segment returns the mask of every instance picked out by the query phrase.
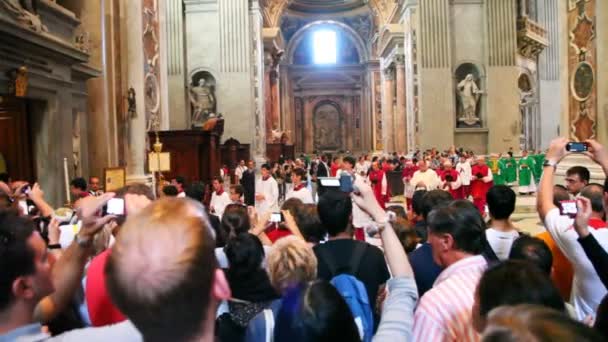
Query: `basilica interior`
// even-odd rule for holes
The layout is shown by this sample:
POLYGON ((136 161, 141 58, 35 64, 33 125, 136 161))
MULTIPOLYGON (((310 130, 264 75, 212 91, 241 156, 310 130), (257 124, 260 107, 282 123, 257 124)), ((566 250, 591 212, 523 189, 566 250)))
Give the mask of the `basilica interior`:
POLYGON ((60 179, 104 174, 108 169, 123 169, 126 182, 151 182, 153 171, 161 169, 161 158, 173 174, 192 172, 201 179, 209 178, 223 163, 232 169, 238 160, 260 160, 324 152, 361 154, 408 153, 419 149, 461 147, 479 154, 546 149, 552 138, 562 136, 578 141, 593 138, 608 144, 608 64, 600 62, 608 59, 608 0, 108 0, 0 0, 0 154, 9 173, 21 179, 39 180, 52 203, 64 203, 67 197, 60 179), (165 161, 159 152, 170 152, 165 161), (206 165, 218 165, 210 172, 206 165))

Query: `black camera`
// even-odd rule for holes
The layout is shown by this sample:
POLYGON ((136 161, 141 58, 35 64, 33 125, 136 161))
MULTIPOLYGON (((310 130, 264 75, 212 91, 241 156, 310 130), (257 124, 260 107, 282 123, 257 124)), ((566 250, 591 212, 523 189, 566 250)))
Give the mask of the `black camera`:
POLYGON ((484 177, 483 176, 481 173, 477 173, 476 176, 479 180, 480 179, 484 177))
POLYGON ((447 182, 453 182, 454 180, 452 176, 453 175, 446 175, 446 176, 445 178, 447 182))

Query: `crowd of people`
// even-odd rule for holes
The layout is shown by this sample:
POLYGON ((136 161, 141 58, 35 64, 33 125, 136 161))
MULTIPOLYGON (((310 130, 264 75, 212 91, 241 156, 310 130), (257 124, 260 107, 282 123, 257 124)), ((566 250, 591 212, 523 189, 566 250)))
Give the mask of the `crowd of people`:
MULTIPOLYGON (((608 338, 608 230, 606 222, 608 184, 589 183, 589 171, 581 167, 568 171, 565 186, 555 184, 555 168, 566 155, 567 139, 555 139, 543 159, 525 155, 518 161, 491 155, 489 159, 453 149, 444 153, 432 151, 403 157, 330 159, 326 156, 261 165, 258 175, 253 162, 241 162, 235 173, 237 181, 227 185, 227 172, 211 181, 212 193, 207 199, 205 185, 178 177, 159 187, 157 195, 145 184, 131 184, 115 192, 103 192, 97 179, 74 179, 71 184, 74 202, 72 210, 51 208, 39 186, 0 175, 0 341, 307 341, 602 341, 608 338), (532 192, 537 184, 537 209, 546 231, 538 237, 521 232, 511 218, 515 209, 516 193, 510 186, 519 179, 517 191, 532 192), (407 205, 391 204, 386 172, 402 172, 407 205), (115 211, 115 203, 122 203, 122 210, 115 211)), ((608 173, 608 149, 590 139, 586 155, 608 173)))

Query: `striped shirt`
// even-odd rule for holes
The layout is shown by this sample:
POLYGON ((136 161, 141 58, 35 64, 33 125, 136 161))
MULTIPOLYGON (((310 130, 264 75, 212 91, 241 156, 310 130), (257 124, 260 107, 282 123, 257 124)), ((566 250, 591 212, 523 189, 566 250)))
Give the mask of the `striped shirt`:
POLYGON ((421 299, 415 313, 413 335, 413 341, 479 341, 480 337, 473 327, 472 322, 472 308, 474 301, 474 294, 478 283, 487 266, 487 262, 483 256, 471 256, 463 259, 451 265, 440 274, 433 286, 421 299))

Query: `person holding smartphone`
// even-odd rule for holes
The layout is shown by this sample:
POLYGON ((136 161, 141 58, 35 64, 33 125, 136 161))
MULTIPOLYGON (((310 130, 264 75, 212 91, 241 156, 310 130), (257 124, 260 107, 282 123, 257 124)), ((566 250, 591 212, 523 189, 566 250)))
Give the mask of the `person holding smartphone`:
MULTIPOLYGON (((544 222, 547 230, 551 235, 557 245, 564 254, 572 263, 574 272, 574 277, 572 293, 572 302, 576 311, 577 319, 582 320, 590 316, 594 316, 597 308, 607 292, 598 275, 589 261, 582 247, 578 242, 579 236, 573 227, 575 220, 571 217, 579 215, 563 216, 558 207, 553 203, 555 170, 560 161, 568 154, 566 148, 569 143, 566 138, 559 138, 552 141, 544 164, 537 201, 537 206, 540 217, 544 222)), ((587 156, 602 167, 604 174, 608 174, 608 150, 603 146, 594 140, 587 140, 588 151, 577 152, 587 156)), ((603 249, 608 252, 608 229, 597 229, 591 228, 587 230, 592 234, 603 249)))

